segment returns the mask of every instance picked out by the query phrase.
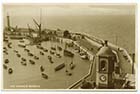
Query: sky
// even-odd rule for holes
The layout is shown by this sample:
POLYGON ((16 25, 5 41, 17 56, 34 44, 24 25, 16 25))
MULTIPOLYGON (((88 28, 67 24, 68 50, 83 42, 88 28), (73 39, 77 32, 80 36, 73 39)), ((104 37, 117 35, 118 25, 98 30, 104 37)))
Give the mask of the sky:
MULTIPOLYGON (((135 4, 114 4, 116 5, 110 4, 48 4, 4 4, 3 7, 4 21, 3 19, 4 27, 7 26, 7 18, 6 20, 7 12, 10 16, 10 20, 11 26, 16 27, 17 24, 18 28, 21 27, 27 28, 27 24, 29 24, 31 28, 36 28, 36 26, 33 21, 32 18, 36 19, 36 21, 42 23, 42 27, 45 28, 58 29, 56 28, 65 29, 75 32, 80 32, 84 30, 86 32, 90 34, 96 35, 101 38, 106 39, 112 39, 112 36, 110 37, 111 34, 116 34, 117 32, 121 33, 124 38, 125 34, 127 34, 133 39, 129 39, 125 37, 124 40, 126 41, 121 45, 127 45, 127 41, 129 40, 129 42, 131 41, 128 46, 130 49, 130 45, 134 45, 134 41, 135 35, 134 30, 135 32, 135 12, 136 14, 135 10, 135 4), (104 37, 104 32, 106 32, 106 37, 104 37), (41 20, 39 19, 41 16, 41 20), (42 16, 39 15, 41 14, 42 16), (111 16, 114 15, 116 16, 111 16)), ((134 47, 131 48, 134 49, 134 47)))
POLYGON ((135 8, 134 4, 129 5, 127 4, 124 5, 120 4, 122 5, 116 4, 117 5, 110 4, 106 5, 108 4, 37 4, 39 5, 35 4, 7 4, 3 5, 3 10, 4 16, 8 14, 7 13, 11 16, 39 16, 40 14, 40 9, 41 11, 41 15, 44 16, 65 16, 69 15, 73 16, 82 15, 134 15, 135 11, 135 8))

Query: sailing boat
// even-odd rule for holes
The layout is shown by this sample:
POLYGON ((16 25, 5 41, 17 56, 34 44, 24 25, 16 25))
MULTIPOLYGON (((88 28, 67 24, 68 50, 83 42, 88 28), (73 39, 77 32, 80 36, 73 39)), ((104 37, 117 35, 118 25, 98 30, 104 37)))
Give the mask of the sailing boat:
POLYGON ((69 65, 71 70, 75 68, 75 64, 73 64, 73 60, 69 65))

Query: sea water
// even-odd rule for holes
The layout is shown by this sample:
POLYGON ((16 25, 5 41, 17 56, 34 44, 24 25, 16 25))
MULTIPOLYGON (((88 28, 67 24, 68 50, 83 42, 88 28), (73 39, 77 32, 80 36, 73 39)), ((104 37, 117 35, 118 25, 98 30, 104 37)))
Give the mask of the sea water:
MULTIPOLYGON (((64 16, 57 16, 53 15, 55 16, 42 16, 41 21, 43 29, 45 28, 52 29, 57 29, 68 30, 71 32, 80 32, 95 36, 99 38, 109 40, 109 42, 113 43, 119 46, 124 48, 130 53, 134 53, 135 51, 135 15, 88 15, 90 16, 86 15, 68 16, 70 15, 64 16)), ((32 28, 36 28, 36 26, 33 21, 32 18, 35 18, 39 23, 39 16, 10 16, 11 26, 15 27, 16 25, 19 27, 23 27, 27 28, 27 24, 29 24, 32 28)), ((6 17, 4 17, 4 26, 6 26, 6 17)))

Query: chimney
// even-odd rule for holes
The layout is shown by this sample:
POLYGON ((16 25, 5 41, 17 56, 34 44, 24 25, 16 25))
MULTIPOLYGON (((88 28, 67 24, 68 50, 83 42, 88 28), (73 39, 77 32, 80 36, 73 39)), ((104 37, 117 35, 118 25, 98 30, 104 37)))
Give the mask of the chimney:
POLYGON ((7 25, 9 31, 10 29, 10 18, 8 14, 7 16, 7 25))
POLYGON ((108 42, 109 41, 105 40, 104 46, 108 46, 108 42))

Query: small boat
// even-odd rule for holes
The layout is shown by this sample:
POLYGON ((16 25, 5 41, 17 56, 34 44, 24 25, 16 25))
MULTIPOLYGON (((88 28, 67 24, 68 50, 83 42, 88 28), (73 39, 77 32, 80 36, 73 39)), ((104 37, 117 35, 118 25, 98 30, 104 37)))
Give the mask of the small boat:
POLYGON ((38 60, 39 58, 40 57, 34 56, 34 59, 38 60))
POLYGON ((21 57, 21 55, 19 54, 17 54, 17 57, 21 57))
POLYGON ((3 49, 3 53, 6 53, 8 51, 4 50, 3 49))
POLYGON ((55 47, 51 47, 52 50, 56 50, 56 48, 55 47))
POLYGON ((11 68, 9 68, 8 71, 9 74, 12 74, 13 73, 13 69, 11 68))
POLYGON ((41 46, 39 45, 35 46, 39 49, 43 50, 44 48, 41 46))
POLYGON ((12 48, 10 42, 8 45, 8 48, 12 48))
POLYGON ((45 70, 43 66, 41 64, 40 68, 41 72, 45 72, 43 71, 45 70))
POLYGON ((32 60, 29 60, 30 63, 34 65, 36 63, 32 60))
POLYGON ((70 76, 73 74, 69 72, 67 75, 70 76))
POLYGON ((62 51, 62 48, 59 46, 57 46, 57 49, 60 51, 62 51))
POLYGON ((51 60, 52 60, 52 58, 49 54, 48 59, 51 60))
POLYGON ((7 50, 6 46, 5 48, 4 46, 3 49, 7 50))
POLYGON ((7 65, 3 64, 3 68, 6 69, 8 68, 7 65))
POLYGON ((18 53, 18 51, 16 50, 13 51, 16 53, 18 53))
POLYGON ((45 50, 44 49, 41 45, 40 48, 41 50, 45 50))
POLYGON ((70 69, 74 69, 75 68, 75 64, 72 63, 68 66, 70 66, 70 69))
POLYGON ((2 50, 4 51, 2 52, 6 54, 8 52, 6 50, 2 50))
POLYGON ((48 52, 48 49, 44 49, 44 52, 48 52))
POLYGON ((42 73, 42 77, 46 79, 48 79, 48 75, 44 73, 42 73))
POLYGON ((65 72, 68 73, 68 70, 66 68, 65 72))
POLYGON ((50 62, 50 63, 54 63, 51 59, 50 62))
POLYGON ((74 54, 71 52, 67 50, 64 50, 64 56, 74 57, 74 54))
POLYGON ((70 72, 66 69, 65 73, 66 71, 66 75, 71 76, 73 74, 70 72))
POLYGON ((10 39, 22 40, 23 38, 24 37, 12 36, 11 35, 10 39))
POLYGON ((41 46, 38 45, 36 46, 39 50, 41 46))
POLYGON ((31 51, 28 49, 24 49, 24 51, 29 52, 31 51))
POLYGON ((39 53, 42 55, 44 55, 44 53, 42 52, 39 53))
POLYGON ((33 56, 33 54, 32 53, 28 53, 29 56, 33 56))
POLYGON ((26 66, 28 64, 25 62, 21 62, 22 65, 26 66))
POLYGON ((3 41, 5 42, 9 42, 9 40, 4 38, 3 41))
POLYGON ((50 51, 50 54, 54 54, 56 52, 50 51))
POLYGON ((19 47, 26 48, 26 45, 18 44, 19 47))
POLYGON ((7 55, 8 55, 8 52, 6 51, 2 51, 7 55))
POLYGON ((5 61, 5 64, 9 63, 9 59, 5 59, 4 63, 5 61))
POLYGON ((123 55, 123 57, 127 60, 128 59, 127 55, 123 55))
POLYGON ((59 65, 55 68, 55 71, 58 71, 64 68, 65 67, 65 63, 63 63, 59 65))
POLYGON ((56 52, 56 56, 59 58, 61 58, 61 55, 57 53, 56 52))
POLYGON ((26 61, 26 59, 25 58, 21 58, 22 61, 26 61))

